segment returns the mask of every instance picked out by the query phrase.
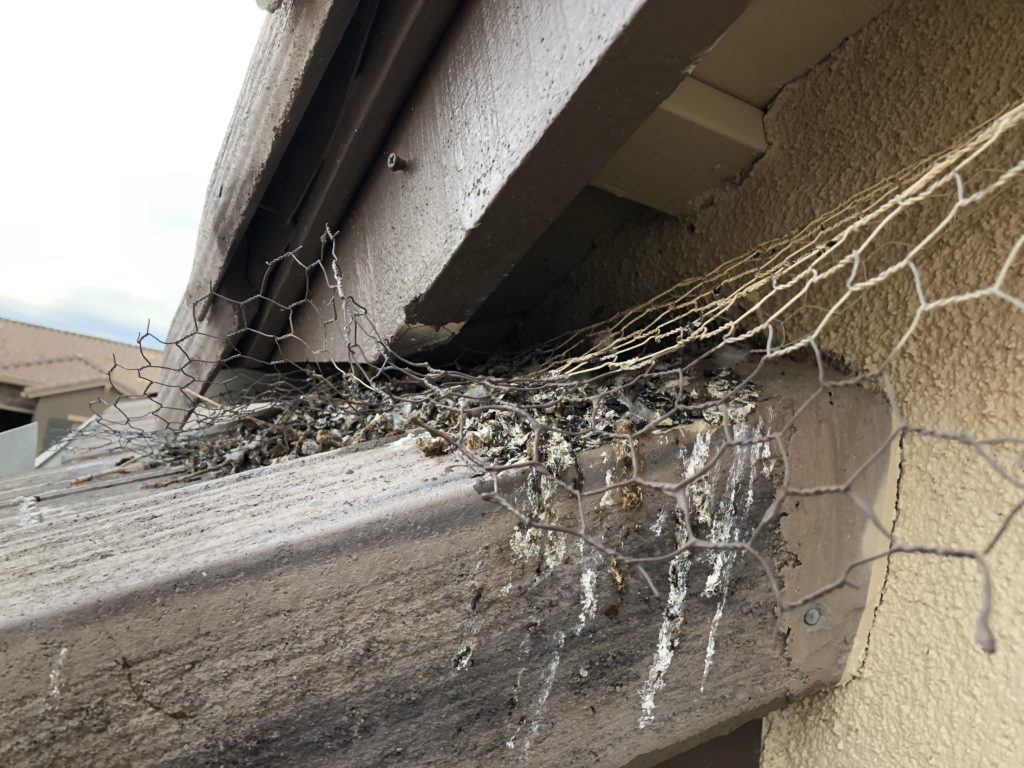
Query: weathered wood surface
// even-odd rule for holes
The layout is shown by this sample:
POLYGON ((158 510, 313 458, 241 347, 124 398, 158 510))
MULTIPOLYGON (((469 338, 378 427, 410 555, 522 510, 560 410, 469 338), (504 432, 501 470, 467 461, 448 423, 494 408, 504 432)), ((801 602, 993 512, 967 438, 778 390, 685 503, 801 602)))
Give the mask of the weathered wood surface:
POLYGON ((316 93, 321 77, 355 49, 337 45, 365 14, 363 5, 319 2, 289 4, 269 19, 210 186, 189 287, 171 327, 164 368, 156 372, 166 420, 182 423, 191 404, 181 388, 201 391, 237 343, 249 359, 344 360, 348 354, 338 326, 325 328, 315 309, 328 307, 334 298, 326 288, 294 318, 295 336, 278 345, 270 339, 291 329, 284 307, 304 298, 305 274, 288 260, 267 275, 266 263, 292 249, 308 264, 320 254, 324 226, 340 226, 339 256, 347 290, 368 308, 379 333, 403 352, 430 349, 451 337, 631 133, 678 84, 684 72, 741 12, 748 0, 725 0, 711 5, 690 0, 630 0, 618 3, 561 1, 523 9, 500 0, 472 0, 461 7, 384 144, 410 161, 407 171, 392 174, 382 163, 370 168, 354 203, 349 204, 372 154, 451 13, 452 2, 387 5, 366 29, 387 27, 387 35, 369 38, 359 79, 341 82, 328 93, 316 93), (201 300, 215 285, 230 298, 201 300), (265 289, 269 299, 238 304, 265 289), (259 332, 246 337, 239 333, 251 325, 259 332))
MULTIPOLYGON (((381 166, 371 170, 341 226, 337 248, 346 289, 367 309, 380 335, 402 352, 427 350, 449 339, 636 128, 677 87, 687 68, 715 41, 744 8, 748 0, 724 0, 712 3, 689 0, 556 1, 525 5, 496 0, 474 0, 463 5, 386 142, 386 148, 408 159, 409 169, 395 174, 381 166)), ((322 318, 311 307, 298 314, 297 336, 318 341, 323 335, 322 318)), ((319 358, 345 359, 348 353, 337 327, 319 358)), ((285 354, 302 360, 311 352, 302 343, 284 346, 285 354)), ((316 295, 315 306, 323 308, 333 299, 326 288, 316 295)))
MULTIPOLYGON (((712 554, 693 557, 686 600, 674 602, 665 566, 653 571, 667 598, 660 604, 635 574, 619 589, 609 563, 569 538, 515 535, 509 514, 481 500, 468 468, 452 461, 424 458, 407 440, 370 450, 329 453, 205 483, 122 498, 120 492, 41 499, 38 517, 11 517, 17 485, 6 485, 0 498, 0 520, 19 520, 0 531, 0 763, 11 766, 80 764, 190 766, 202 765, 577 766, 647 766, 839 678, 862 621, 867 581, 821 599, 822 619, 810 628, 796 615, 783 616, 784 637, 775 633, 774 602, 759 567, 748 557, 717 564, 729 589, 703 597, 717 562, 712 554)), ((796 485, 843 481, 888 434, 890 415, 869 393, 847 389, 814 399, 787 434, 796 485)), ((865 517, 841 497, 800 499, 766 541, 768 557, 784 571, 787 591, 832 580, 863 547, 865 517)), ((709 480, 709 515, 743 533, 760 518, 779 479, 761 453, 736 447, 709 480)), ((632 552, 669 551, 675 544, 670 498, 648 493, 639 505, 614 494, 589 499, 593 528, 613 539, 628 531, 632 552)), ((677 480, 699 444, 712 449, 722 432, 699 422, 652 437, 642 453, 646 478, 677 480)), ((789 368, 745 422, 751 433, 783 426, 814 385, 789 368)), ((622 457, 610 450, 581 457, 584 488, 622 470, 622 457)), ((884 456, 858 489, 871 500, 885 484, 884 456)), ((68 483, 72 467, 49 474, 51 492, 68 483)), ((525 503, 530 484, 515 481, 502 487, 525 503)), ((570 522, 575 509, 556 500, 556 519, 570 522)))
POLYGON ((373 163, 385 168, 387 152, 380 145, 426 65, 458 5, 458 0, 405 0, 381 3, 374 0, 364 0, 346 33, 290 147, 280 173, 271 184, 249 230, 245 270, 249 285, 264 286, 259 311, 249 323, 262 332, 245 338, 244 353, 260 361, 279 356, 273 337, 287 331, 288 313, 284 308, 306 297, 306 281, 302 264, 311 264, 320 256, 325 228, 340 221, 373 163), (268 268, 269 263, 286 251, 295 251, 296 260, 288 259, 268 268))
POLYGON ((164 386, 165 400, 170 409, 164 416, 176 423, 184 420, 175 409, 186 407, 179 388, 191 385, 190 376, 203 382, 215 373, 225 349, 223 337, 244 325, 242 313, 233 305, 201 300, 220 285, 232 259, 238 257, 245 233, 278 167, 358 4, 357 0, 290 0, 278 12, 267 16, 209 182, 198 233, 192 270, 186 290, 168 332, 168 340, 182 345, 168 344, 163 369, 148 372, 164 386))
POLYGON ((219 368, 221 360, 236 350, 261 362, 277 354, 271 339, 287 322, 278 306, 301 298, 302 270, 294 261, 275 262, 276 258, 293 249, 302 259, 316 259, 325 226, 338 220, 356 192, 368 166, 377 158, 380 142, 424 66, 456 6, 458 0, 407 0, 387 2, 344 2, 285 5, 270 23, 253 57, 247 83, 231 126, 208 193, 192 278, 171 330, 167 369, 159 372, 165 418, 177 424, 190 404, 180 389, 184 385, 201 392, 219 368), (251 325, 263 332, 246 338, 233 334, 251 325), (223 197, 219 180, 222 176, 235 195, 223 197), (276 117, 280 125, 268 134, 263 123, 276 117), (283 72, 277 81, 267 76, 266 70, 283 72), (213 288, 219 292, 215 298, 203 299, 213 288), (270 119, 258 111, 261 99, 270 119), (263 292, 262 299, 239 304, 263 292))
POLYGON ((29 533, 15 529, 32 529, 33 534, 43 534, 57 523, 51 516, 52 512, 62 512, 56 519, 61 521, 63 512, 71 508, 88 510, 96 506, 104 507, 116 502, 122 503, 130 499, 155 493, 157 489, 148 486, 168 479, 181 471, 165 468, 141 469, 130 464, 124 466, 125 472, 117 472, 116 461, 129 458, 129 454, 111 452, 98 457, 0 479, 0 536, 25 540, 29 533), (94 480, 86 483, 78 480, 94 475, 94 480))
POLYGON ((172 330, 191 330, 191 302, 204 296, 214 286, 218 285, 275 171, 357 6, 357 0, 291 0, 281 12, 267 16, 209 182, 198 234, 192 274, 172 330))

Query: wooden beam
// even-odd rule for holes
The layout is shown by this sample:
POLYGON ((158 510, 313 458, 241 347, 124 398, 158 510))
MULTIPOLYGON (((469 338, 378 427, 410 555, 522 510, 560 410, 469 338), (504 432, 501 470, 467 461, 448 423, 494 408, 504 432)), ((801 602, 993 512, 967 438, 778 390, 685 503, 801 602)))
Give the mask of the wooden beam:
POLYGON ((182 424, 192 406, 180 391, 187 386, 203 387, 215 374, 229 345, 224 339, 240 330, 252 315, 251 308, 209 297, 211 291, 220 290, 232 298, 252 290, 244 281, 244 271, 237 262, 247 229, 278 167, 357 6, 359 0, 301 0, 267 16, 211 177, 199 228, 192 271, 184 295, 169 328, 163 364, 146 372, 160 389, 159 401, 166 406, 159 418, 174 426, 182 424), (234 277, 225 287, 225 276, 233 266, 234 277))
MULTIPOLYGON (((464 5, 383 148, 408 159, 409 169, 395 174, 380 164, 369 173, 358 199, 341 222, 337 248, 347 289, 366 308, 381 335, 402 352, 426 350, 447 340, 471 315, 535 241, 640 124, 676 88, 686 71, 743 10, 748 0, 625 0, 618 2, 560 0, 526 7, 497 0, 475 0, 464 5)), ((323 335, 318 312, 332 299, 324 289, 297 319, 297 335, 323 335)), ((323 357, 343 358, 346 352, 342 338, 335 333, 323 357)), ((306 354, 301 344, 285 345, 285 355, 306 354)), ((319 253, 319 241, 306 240, 302 247, 319 253)))
POLYGON ((594 185, 604 190, 675 216, 697 196, 746 171, 766 150, 762 111, 705 84, 691 76, 648 118, 619 150, 593 181, 594 185))
POLYGON ((372 163, 386 164, 379 145, 421 73, 457 6, 457 0, 405 0, 382 3, 363 1, 304 119, 303 124, 249 231, 246 268, 247 284, 262 287, 263 300, 248 324, 261 332, 248 337, 242 347, 246 355, 260 362, 279 356, 273 338, 288 325, 288 312, 282 308, 304 298, 306 281, 302 264, 312 264, 321 253, 321 240, 328 223, 338 221, 346 211, 372 163), (268 271, 267 264, 285 252, 294 250, 298 260, 284 260, 268 271))
POLYGON ((252 325, 272 335, 284 321, 273 305, 257 295, 282 300, 299 277, 286 262, 268 273, 268 262, 310 240, 301 257, 316 258, 324 225, 341 215, 376 153, 381 140, 429 56, 456 5, 456 0, 403 0, 399 2, 321 0, 287 6, 272 17, 254 56, 245 88, 228 133, 208 195, 192 279, 170 330, 165 366, 157 374, 164 419, 178 425, 192 405, 180 390, 188 385, 202 392, 226 356, 259 363, 272 355, 261 335, 247 337, 241 332, 252 325), (220 176, 233 195, 221 195, 220 176), (270 80, 266 72, 281 74, 270 80))
MULTIPOLYGON (((784 635, 776 634, 775 601, 754 558, 737 556, 716 578, 727 590, 708 590, 717 561, 707 552, 689 558, 689 592, 680 600, 678 575, 663 564, 651 572, 667 599, 661 604, 634 572, 620 584, 611 562, 571 538, 517 535, 510 515, 482 499, 466 465, 425 457, 407 440, 375 449, 333 452, 191 486, 155 491, 116 475, 73 486, 74 466, 0 482, 0 670, 0 763, 7 766, 66 765, 103 759, 135 765, 305 765, 472 766, 509 764, 646 768, 797 697, 837 682, 865 624, 868 578, 822 598, 814 622, 800 611, 781 616, 784 635)), ((805 403, 818 388, 816 371, 781 365, 764 378, 762 401, 738 429, 779 430, 801 409, 792 429, 784 429, 795 486, 840 482, 888 438, 891 417, 879 396, 847 387, 805 403)), ((863 554, 867 519, 845 495, 787 500, 783 518, 767 532, 761 552, 782 574, 789 599, 838 577, 850 560, 863 554)), ((709 476, 708 515, 742 535, 759 521, 776 490, 782 468, 758 450, 731 448, 709 476)), ((615 492, 589 497, 588 513, 610 543, 626 539, 633 554, 671 552, 676 540, 671 498, 645 491, 642 497, 615 492)), ((696 446, 719 446, 723 430, 697 421, 650 437, 640 449, 646 479, 677 482, 696 446)), ((580 455, 582 488, 598 488, 624 467, 622 453, 609 449, 580 455)), ((855 487, 867 502, 885 498, 890 456, 881 455, 855 487)), ((521 501, 532 486, 520 475, 501 483, 501 493, 521 501)), ((555 519, 572 523, 577 509, 558 493, 551 497, 555 519)), ((77 473, 101 473, 95 462, 77 473)))
POLYGON ((358 4, 357 0, 301 0, 266 19, 210 179, 198 233, 194 262, 186 293, 172 325, 171 335, 191 329, 191 304, 219 285, 267 188, 358 4))

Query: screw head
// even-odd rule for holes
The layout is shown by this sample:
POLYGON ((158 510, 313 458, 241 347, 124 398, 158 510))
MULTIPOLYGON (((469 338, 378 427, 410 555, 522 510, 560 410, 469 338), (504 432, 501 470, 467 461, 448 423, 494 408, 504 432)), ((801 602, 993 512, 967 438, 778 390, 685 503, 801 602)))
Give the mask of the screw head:
POLYGON ((822 610, 816 606, 811 606, 805 613, 803 617, 803 623, 808 626, 814 626, 818 624, 822 616, 822 610))
POLYGON ((408 166, 408 161, 395 153, 393 152, 387 156, 387 166, 390 171, 394 172, 406 170, 408 166))

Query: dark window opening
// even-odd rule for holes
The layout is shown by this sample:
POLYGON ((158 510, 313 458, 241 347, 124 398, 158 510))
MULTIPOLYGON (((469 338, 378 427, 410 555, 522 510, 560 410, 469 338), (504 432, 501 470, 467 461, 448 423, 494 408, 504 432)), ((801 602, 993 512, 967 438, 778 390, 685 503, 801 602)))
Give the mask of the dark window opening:
POLYGON ((0 431, 4 431, 28 424, 32 421, 32 413, 27 413, 0 409, 0 431))

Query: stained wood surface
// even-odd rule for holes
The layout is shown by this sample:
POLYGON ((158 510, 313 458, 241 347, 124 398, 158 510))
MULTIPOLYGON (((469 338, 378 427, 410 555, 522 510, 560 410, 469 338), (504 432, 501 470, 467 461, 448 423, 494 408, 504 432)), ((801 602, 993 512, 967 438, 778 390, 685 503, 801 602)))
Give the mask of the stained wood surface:
MULTIPOLYGON (((688 68, 724 31, 748 3, 744 0, 709 3, 685 0, 556 1, 526 7, 497 0, 473 0, 462 7, 385 145, 409 161, 408 171, 397 173, 374 168, 342 224, 337 249, 346 287, 368 311, 380 335, 402 352, 429 350, 450 338, 628 137, 677 86, 688 68)), ((321 316, 312 308, 298 314, 297 336, 318 339, 323 333, 321 316)), ((320 358, 344 359, 348 354, 336 328, 320 358)), ((325 288, 315 296, 315 307, 326 307, 332 298, 325 288)), ((302 344, 286 346, 288 356, 309 355, 302 344)))
MULTIPOLYGON (((517 534, 509 514, 480 498, 481 481, 462 463, 426 458, 407 440, 373 449, 333 452, 190 486, 146 490, 110 478, 71 486, 77 471, 97 472, 111 460, 3 481, 0 500, 0 763, 13 766, 94 762, 99 754, 108 765, 306 765, 479 766, 484 765, 651 766, 682 750, 840 678, 864 614, 864 583, 822 599, 822 620, 811 628, 787 613, 777 635, 773 597, 751 557, 719 562, 709 554, 692 558, 689 593, 672 608, 667 567, 652 570, 667 599, 660 603, 634 573, 619 586, 610 562, 571 539, 517 534), (708 591, 713 578, 728 584, 726 592, 708 591), (27 494, 41 499, 24 509, 27 494)), ((788 433, 790 453, 800 457, 801 483, 840 482, 887 434, 890 416, 872 394, 848 389, 812 400, 788 433)), ((841 498, 830 498, 811 510, 791 508, 767 541, 766 556, 785 572, 785 588, 799 590, 834 578, 862 546, 865 517, 841 498)), ((736 447, 710 477, 708 515, 742 534, 758 521, 773 496, 779 473, 762 453, 736 447)), ((670 497, 646 492, 640 500, 614 493, 587 497, 592 522, 613 541, 626 534, 633 552, 671 551, 675 540, 670 497)), ((643 445, 644 475, 667 482, 682 476, 687 456, 722 439, 721 430, 698 421, 657 434, 643 445)), ((743 430, 780 429, 816 388, 815 379, 790 368, 747 419, 743 430)), ((609 448, 580 456, 583 488, 596 488, 624 469, 622 453, 609 448)), ((859 487, 868 499, 886 484, 885 461, 859 487)), ((523 502, 532 485, 523 477, 503 483, 502 491, 523 502)), ((555 494, 555 519, 572 522, 576 508, 555 494)))
POLYGON ((264 194, 274 176, 326 68, 358 4, 357 0, 298 0, 267 16, 209 182, 198 233, 193 265, 188 284, 168 332, 167 345, 162 370, 148 372, 161 386, 161 400, 168 408, 163 417, 174 423, 182 422, 187 404, 179 388, 208 381, 218 369, 225 347, 224 338, 244 325, 243 313, 231 304, 203 300, 211 291, 219 290, 233 259, 246 259, 242 241, 264 194))

